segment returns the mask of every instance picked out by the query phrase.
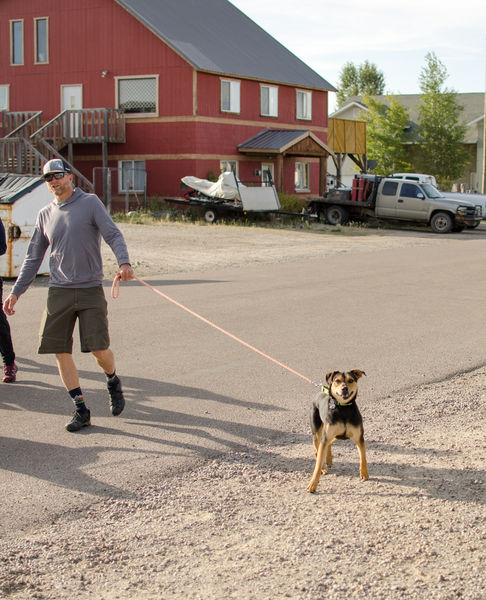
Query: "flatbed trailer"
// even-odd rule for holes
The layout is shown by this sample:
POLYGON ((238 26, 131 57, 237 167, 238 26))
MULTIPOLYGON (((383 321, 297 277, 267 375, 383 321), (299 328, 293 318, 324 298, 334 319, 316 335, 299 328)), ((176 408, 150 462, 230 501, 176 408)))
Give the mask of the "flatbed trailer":
POLYGON ((280 203, 276 189, 272 181, 264 182, 240 182, 233 176, 235 196, 231 199, 207 195, 200 191, 188 188, 183 198, 163 198, 168 205, 174 204, 183 207, 196 207, 200 209, 203 219, 209 223, 213 223, 221 216, 226 216, 238 218, 251 213, 270 213, 291 216, 298 216, 309 219, 313 218, 303 206, 303 212, 296 212, 282 211, 280 203))
POLYGON ((186 208, 195 207, 199 208, 203 219, 208 223, 215 223, 219 217, 223 215, 232 216, 239 219, 245 212, 241 204, 237 204, 233 202, 222 200, 198 197, 189 197, 187 198, 164 198, 164 200, 169 206, 176 205, 186 208))
POLYGON ((240 218, 250 213, 262 213, 305 218, 306 220, 317 219, 318 215, 309 213, 304 207, 302 212, 283 211, 280 209, 268 209, 256 211, 252 210, 245 210, 241 204, 239 205, 226 201, 219 202, 210 199, 206 200, 199 198, 164 198, 164 200, 169 206, 172 204, 187 208, 195 207, 200 209, 202 218, 208 223, 215 223, 221 216, 226 216, 230 218, 240 218))

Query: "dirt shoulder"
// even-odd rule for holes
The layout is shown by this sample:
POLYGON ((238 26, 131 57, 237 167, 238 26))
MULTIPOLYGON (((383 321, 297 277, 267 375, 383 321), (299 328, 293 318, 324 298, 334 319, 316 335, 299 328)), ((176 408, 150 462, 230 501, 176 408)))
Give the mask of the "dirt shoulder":
MULTIPOLYGON (((244 227, 213 224, 172 223, 157 225, 138 225, 121 223, 120 227, 126 239, 132 262, 138 276, 142 277, 157 274, 198 271, 222 267, 229 267, 252 263, 268 263, 317 258, 346 253, 369 252, 391 248, 444 243, 444 237, 421 230, 390 231, 352 227, 335 229, 318 225, 309 226, 304 224, 301 229, 281 229, 258 227, 244 227)), ((108 246, 103 243, 103 257, 106 275, 116 271, 115 259, 108 246)))
MULTIPOLYGON (((96 502, 80 512, 61 515, 26 532, 14 532, 0 542, 0 597, 21 599, 203 599, 274 600, 278 598, 304 599, 443 600, 479 600, 484 597, 484 569, 486 550, 485 403, 486 368, 360 404, 366 431, 370 480, 360 482, 358 453, 351 441, 334 445, 334 464, 329 474, 322 477, 316 495, 305 492, 314 467, 310 431, 297 422, 276 441, 248 447, 247 452, 221 454, 199 463, 190 471, 134 484, 129 495, 96 502)), ((146 226, 122 225, 137 273, 142 277, 258 261, 276 262, 348 252, 367 252, 399 246, 444 243, 442 237, 419 233, 373 232, 340 234, 190 225, 146 226)))

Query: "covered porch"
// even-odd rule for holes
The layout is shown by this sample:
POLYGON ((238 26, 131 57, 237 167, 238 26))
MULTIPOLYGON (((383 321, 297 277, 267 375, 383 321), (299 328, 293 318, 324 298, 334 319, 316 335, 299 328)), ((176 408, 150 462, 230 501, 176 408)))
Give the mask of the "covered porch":
POLYGON ((327 170, 327 157, 334 154, 328 146, 309 130, 297 130, 267 129, 238 145, 238 151, 244 155, 262 158, 266 158, 275 162, 275 185, 278 191, 284 192, 284 162, 286 157, 310 157, 319 159, 319 196, 323 195, 325 190, 327 170))

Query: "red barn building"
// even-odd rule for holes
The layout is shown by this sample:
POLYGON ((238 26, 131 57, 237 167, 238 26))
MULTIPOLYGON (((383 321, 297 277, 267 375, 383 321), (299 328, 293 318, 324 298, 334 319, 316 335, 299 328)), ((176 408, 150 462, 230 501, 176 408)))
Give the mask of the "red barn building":
POLYGON ((328 93, 335 88, 226 0, 1 0, 0 5, 0 172, 38 172, 43 161, 61 155, 74 165, 78 185, 95 188, 99 195, 146 191, 149 196, 180 196, 180 178, 188 174, 207 179, 230 166, 242 181, 263 177, 270 172, 280 191, 314 196, 323 192, 326 177, 328 93))

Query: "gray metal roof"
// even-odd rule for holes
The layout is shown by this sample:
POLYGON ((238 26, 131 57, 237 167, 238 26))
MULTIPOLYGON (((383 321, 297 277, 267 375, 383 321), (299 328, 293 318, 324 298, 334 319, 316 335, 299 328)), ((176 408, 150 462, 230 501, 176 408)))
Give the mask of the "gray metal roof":
POLYGON ((251 138, 238 145, 238 149, 242 152, 252 151, 259 152, 280 153, 285 151, 307 137, 311 137, 314 142, 328 153, 333 154, 331 149, 318 138, 308 130, 293 130, 267 129, 260 132, 251 138))
POLYGON ((277 151, 295 143, 300 138, 304 136, 308 133, 307 130, 273 130, 267 129, 260 132, 256 135, 237 146, 240 149, 271 150, 277 151))
POLYGON ((28 193, 38 186, 44 183, 43 179, 38 176, 7 174, 0 174, 0 203, 5 204, 11 204, 24 195, 28 193))
POLYGON ((254 78, 263 81, 282 83, 317 89, 336 91, 334 87, 281 44, 227 0, 115 0, 156 35, 164 41, 198 70, 240 77, 254 78))

